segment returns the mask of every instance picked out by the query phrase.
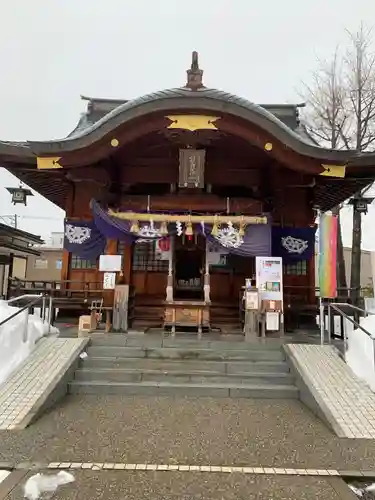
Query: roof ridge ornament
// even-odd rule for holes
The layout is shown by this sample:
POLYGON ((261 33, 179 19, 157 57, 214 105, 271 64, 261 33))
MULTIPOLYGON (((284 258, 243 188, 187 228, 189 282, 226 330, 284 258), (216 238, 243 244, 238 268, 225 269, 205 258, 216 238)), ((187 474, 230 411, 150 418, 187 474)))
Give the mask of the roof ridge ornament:
POLYGON ((203 70, 199 68, 198 53, 197 51, 192 51, 192 61, 190 69, 187 70, 187 82, 185 86, 193 91, 197 91, 199 89, 204 87, 203 82, 203 70))

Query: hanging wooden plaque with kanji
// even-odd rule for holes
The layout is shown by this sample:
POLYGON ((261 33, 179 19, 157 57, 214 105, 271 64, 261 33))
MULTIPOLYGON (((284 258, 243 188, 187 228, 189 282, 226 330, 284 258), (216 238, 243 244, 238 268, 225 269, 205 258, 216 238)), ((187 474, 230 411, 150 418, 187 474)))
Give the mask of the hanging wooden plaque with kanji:
POLYGON ((179 168, 179 187, 192 188, 204 188, 204 175, 205 153, 205 149, 180 149, 180 153, 179 157, 180 161, 179 168))

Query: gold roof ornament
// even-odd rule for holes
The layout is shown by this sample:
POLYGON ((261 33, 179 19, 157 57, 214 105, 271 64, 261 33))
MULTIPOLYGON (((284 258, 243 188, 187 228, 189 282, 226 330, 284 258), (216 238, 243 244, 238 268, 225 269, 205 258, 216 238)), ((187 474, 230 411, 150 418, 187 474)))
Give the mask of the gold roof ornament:
POLYGON ((64 167, 58 162, 61 160, 61 157, 37 157, 37 168, 38 170, 59 169, 64 167))
POLYGON ((217 130, 215 123, 219 118, 214 116, 196 115, 168 115, 167 117, 172 123, 166 128, 171 129, 182 129, 191 131, 202 130, 217 130))
POLYGON ((344 165, 331 165, 321 164, 321 165, 324 169, 325 170, 321 173, 319 175, 323 176, 341 178, 345 178, 346 170, 346 166, 344 165))

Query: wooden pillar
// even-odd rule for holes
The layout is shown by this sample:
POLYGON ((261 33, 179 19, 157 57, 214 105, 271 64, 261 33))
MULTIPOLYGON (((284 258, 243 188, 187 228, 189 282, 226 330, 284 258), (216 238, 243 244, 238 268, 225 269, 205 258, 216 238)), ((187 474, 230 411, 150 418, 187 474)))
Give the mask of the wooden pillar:
POLYGON ((174 249, 174 236, 170 236, 170 248, 169 257, 168 274, 166 292, 166 301, 169 302, 173 302, 173 283, 174 279, 173 275, 173 271, 174 249))
POLYGON ((60 276, 61 281, 65 281, 69 279, 70 258, 70 253, 66 250, 64 248, 63 252, 62 259, 61 278, 60 276))
POLYGON ((307 272, 308 276, 307 276, 309 287, 308 295, 309 297, 309 301, 312 305, 316 303, 316 292, 315 290, 317 285, 315 281, 315 250, 314 253, 310 260, 308 261, 307 266, 307 272))
POLYGON ((207 303, 211 303, 210 296, 210 282, 209 265, 209 261, 208 257, 209 251, 209 243, 207 237, 206 239, 206 245, 205 260, 205 264, 204 285, 204 302, 207 303))
POLYGON ((131 243, 129 243, 124 247, 123 262, 123 280, 124 284, 126 284, 130 285, 131 284, 131 280, 132 258, 132 250, 133 248, 131 243))
POLYGON ((116 239, 107 239, 106 254, 111 255, 116 255, 117 253, 117 244, 118 244, 116 239))
MULTIPOLYGON (((70 268, 71 256, 69 252, 64 248, 62 258, 62 263, 60 279, 62 281, 68 281, 70 278, 70 268)), ((70 218, 74 216, 75 189, 75 185, 72 183, 70 186, 66 200, 65 207, 66 217, 70 218)), ((61 288, 68 288, 68 284, 62 284, 61 288)))

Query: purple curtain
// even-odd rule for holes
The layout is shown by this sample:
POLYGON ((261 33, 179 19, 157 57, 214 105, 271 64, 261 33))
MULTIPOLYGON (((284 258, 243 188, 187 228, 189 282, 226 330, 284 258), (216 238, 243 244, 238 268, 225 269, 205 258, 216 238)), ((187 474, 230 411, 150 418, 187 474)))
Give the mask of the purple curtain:
POLYGON ((313 257, 315 248, 315 236, 316 228, 314 227, 297 228, 289 227, 272 227, 272 256, 282 257, 284 263, 288 263, 305 260, 309 260, 313 257))
POLYGON ((106 245, 106 239, 105 237, 96 226, 95 222, 74 221, 64 220, 64 249, 73 254, 85 259, 94 260, 100 255, 104 253, 106 245))
POLYGON ((271 250, 271 224, 256 224, 247 226, 243 238, 243 243, 236 248, 227 247, 221 244, 218 239, 210 234, 206 235, 209 241, 213 242, 220 245, 220 247, 225 248, 229 253, 241 256, 268 256, 272 255, 271 250))
MULTIPOLYGON (((225 245, 225 238, 211 236, 212 224, 194 224, 194 232, 200 233, 204 232, 205 236, 211 241, 225 249, 230 253, 245 256, 267 256, 271 255, 271 230, 270 217, 267 224, 256 224, 247 226, 243 238, 243 243, 236 248, 225 245)), ((153 238, 143 235, 136 236, 130 232, 131 225, 130 222, 109 215, 107 211, 101 207, 95 200, 92 200, 91 205, 93 215, 96 226, 101 233, 108 238, 133 241, 139 238, 146 239, 159 239, 159 236, 153 238)), ((176 224, 168 224, 168 234, 176 234, 176 224)), ((224 229, 227 226, 223 225, 224 229)))

